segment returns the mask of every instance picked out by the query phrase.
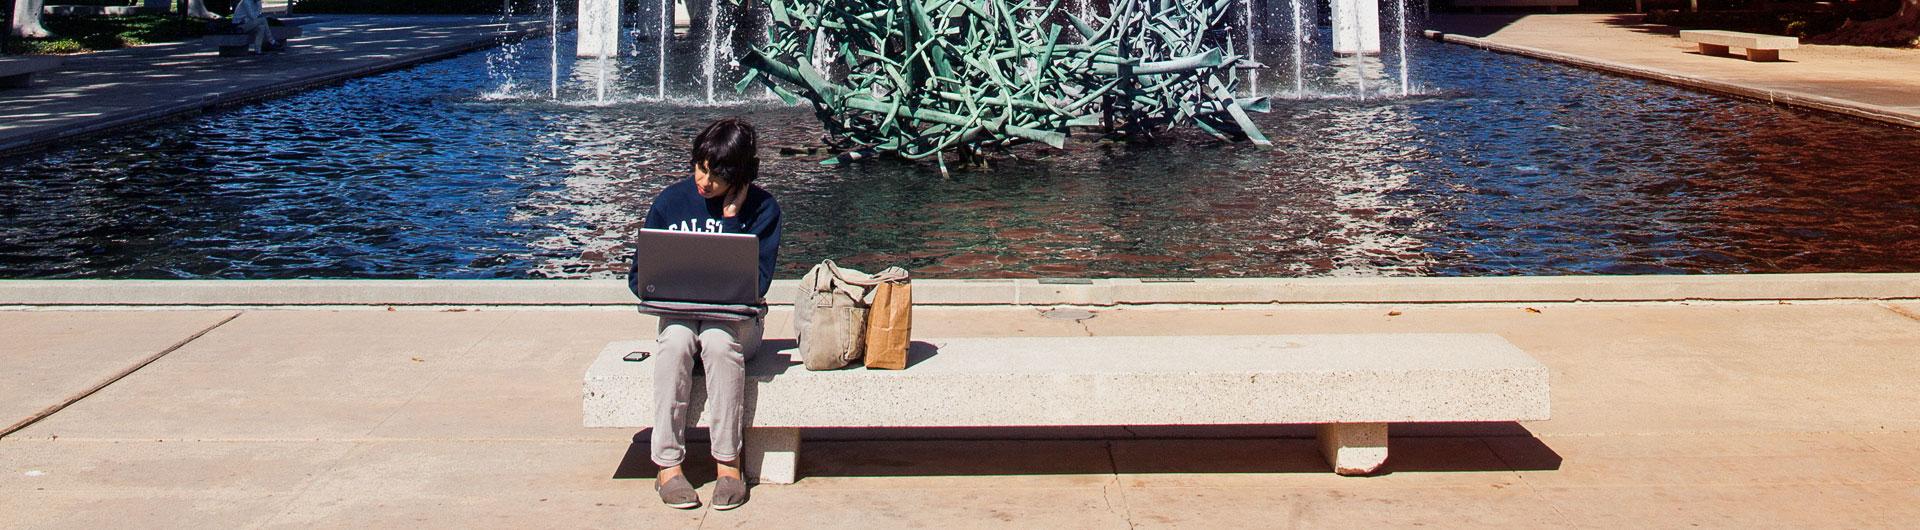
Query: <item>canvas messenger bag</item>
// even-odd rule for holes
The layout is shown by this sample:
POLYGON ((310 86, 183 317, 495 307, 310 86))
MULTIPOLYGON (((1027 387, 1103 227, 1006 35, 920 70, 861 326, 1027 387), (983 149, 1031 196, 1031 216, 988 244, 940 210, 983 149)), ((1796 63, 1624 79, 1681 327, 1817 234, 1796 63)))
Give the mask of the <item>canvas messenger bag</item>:
POLYGON ((869 308, 868 295, 878 286, 889 283, 905 283, 909 272, 896 266, 870 275, 857 270, 839 267, 831 260, 826 260, 812 268, 800 281, 794 306, 794 323, 798 346, 795 358, 811 370, 829 370, 841 368, 863 357, 866 347, 869 308))

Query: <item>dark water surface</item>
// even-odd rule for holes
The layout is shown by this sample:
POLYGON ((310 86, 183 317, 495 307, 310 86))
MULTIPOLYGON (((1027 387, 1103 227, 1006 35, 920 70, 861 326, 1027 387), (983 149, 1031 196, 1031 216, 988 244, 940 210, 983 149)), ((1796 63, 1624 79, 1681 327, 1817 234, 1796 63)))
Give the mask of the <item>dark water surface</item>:
MULTIPOLYGON (((762 103, 709 106, 634 101, 628 92, 651 93, 650 67, 620 74, 614 106, 546 102, 544 43, 531 42, 507 52, 483 52, 55 150, 0 160, 0 278, 491 278, 606 276, 625 269, 626 243, 655 191, 685 176, 686 143, 702 124, 721 116, 744 115, 760 126, 767 149, 762 182, 787 209, 781 276, 792 277, 823 257, 863 269, 902 264, 923 277, 1165 277, 1920 271, 1920 132, 1747 102, 1460 47, 1417 42, 1414 76, 1423 94, 1408 98, 1278 100, 1273 113, 1255 117, 1278 147, 1218 143, 1190 131, 1131 146, 1078 141, 1062 152, 1030 147, 943 180, 930 165, 882 160, 841 168, 819 166, 814 156, 780 156, 775 147, 817 145, 820 131, 809 109, 762 103), (520 80, 520 89, 501 89, 503 71, 520 80)), ((590 75, 567 89, 580 95, 590 75)))

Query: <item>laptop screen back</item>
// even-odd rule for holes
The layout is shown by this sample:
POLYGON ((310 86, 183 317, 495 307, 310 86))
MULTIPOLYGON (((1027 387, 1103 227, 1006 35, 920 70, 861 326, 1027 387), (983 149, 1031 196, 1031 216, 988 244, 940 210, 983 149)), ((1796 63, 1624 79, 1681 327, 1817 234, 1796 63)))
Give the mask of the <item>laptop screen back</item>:
POLYGON ((721 234, 642 229, 636 240, 637 252, 636 285, 643 300, 727 304, 760 304, 758 289, 759 268, 758 239, 750 234, 721 234))

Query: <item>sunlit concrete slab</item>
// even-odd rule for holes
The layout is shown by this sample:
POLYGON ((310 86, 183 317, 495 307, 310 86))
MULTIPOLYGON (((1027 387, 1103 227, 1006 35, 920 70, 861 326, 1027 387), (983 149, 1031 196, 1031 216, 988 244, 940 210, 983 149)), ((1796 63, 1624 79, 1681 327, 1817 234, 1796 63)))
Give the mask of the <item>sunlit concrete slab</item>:
POLYGON ((1394 528, 1417 527, 1541 528, 1569 526, 1569 520, 1559 515, 1549 503, 1522 487, 1495 487, 1487 485, 1401 489, 1353 485, 1335 488, 1211 487, 1131 488, 1124 491, 1130 519, 1143 528, 1214 528, 1246 525, 1301 528, 1394 528))
POLYGON ((635 432, 581 428, 578 408, 580 399, 578 370, 512 368, 478 369, 452 369, 430 375, 409 399, 386 411, 386 418, 366 432, 368 437, 384 439, 504 439, 529 440, 596 440, 617 441, 629 438, 635 432), (556 385, 561 381, 574 381, 574 389, 556 385))
POLYGON ((1751 62, 1706 55, 1678 37, 1678 28, 1643 23, 1639 14, 1573 14, 1477 15, 1447 14, 1429 18, 1426 27, 1446 34, 1448 40, 1507 51, 1770 102, 1834 112, 1908 126, 1920 126, 1920 114, 1911 110, 1920 104, 1920 72, 1910 66, 1920 59, 1920 50, 1858 46, 1807 45, 1778 52, 1782 62, 1751 62))
POLYGON ((1920 432, 1910 431, 1877 431, 1854 434, 1856 438, 1881 453, 1900 466, 1904 466, 1909 472, 1920 473, 1920 432))
POLYGON ((0 354, 0 430, 28 419, 80 395, 167 348, 236 314, 230 311, 128 312, 12 312, 0 312, 0 354))
MULTIPOLYGON (((1592 487, 1679 486, 1694 484, 1783 485, 1817 485, 1864 484, 1912 481, 1915 475, 1894 457, 1843 433, 1715 433, 1695 434, 1627 435, 1609 436, 1549 436, 1542 441, 1558 454, 1566 455, 1554 469, 1516 470, 1524 483, 1539 487, 1566 486, 1592 487)), ((1502 458, 1523 458, 1540 447, 1520 439, 1489 438, 1486 443, 1502 458)))
POLYGON ((561 523, 574 527, 651 526, 650 522, 672 523, 686 519, 688 512, 641 509, 659 503, 646 481, 614 479, 628 444, 605 442, 538 442, 503 440, 410 440, 361 443, 291 503, 271 524, 288 527, 357 527, 390 525, 403 519, 422 526, 521 528, 561 523))
POLYGON ((10 491, 0 497, 0 513, 6 513, 8 524, 17 528, 82 530, 119 527, 135 522, 146 528, 240 528, 258 526, 276 516, 288 498, 270 493, 228 494, 180 493, 111 489, 82 492, 56 491, 10 491))
POLYGON ((660 502, 650 489, 642 492, 636 488, 630 493, 561 494, 546 492, 504 497, 495 495, 460 495, 455 492, 430 498, 342 492, 330 497, 314 494, 305 495, 259 528, 269 529, 350 528, 453 528, 474 529, 577 528, 582 529, 599 528, 696 529, 710 512, 706 510, 654 510, 660 502))
POLYGON ((1826 484, 1748 485, 1720 483, 1677 486, 1578 487, 1534 487, 1534 491, 1567 519, 1585 527, 1656 526, 1686 528, 1905 528, 1920 517, 1920 485, 1906 482, 1868 485, 1826 484))
POLYGON ((383 311, 325 312, 255 311, 243 315, 118 383, 15 435, 39 437, 177 439, 349 439, 366 436, 432 380, 438 366, 455 361, 507 317, 504 313, 387 312, 383 311))
POLYGON ((1083 488, 1015 487, 872 489, 824 489, 797 484, 790 489, 763 488, 754 491, 751 504, 765 509, 709 512, 705 526, 828 529, 860 527, 879 528, 991 528, 1024 527, 1068 529, 1124 529, 1132 527, 1117 486, 1083 488))
POLYGON ((10 438, 0 443, 7 456, 4 469, 0 469, 0 490, 80 493, 119 490, 157 495, 247 497, 258 494, 274 494, 286 498, 310 486, 314 480, 331 468, 354 447, 354 443, 337 441, 253 442, 230 441, 190 442, 122 439, 112 440, 18 440, 10 438))
POLYGON ((1914 321, 1916 325, 1920 325, 1920 303, 1907 302, 1885 304, 1887 308, 1895 313, 1908 318, 1914 321))
POLYGON ((483 337, 479 337, 471 349, 444 366, 449 370, 548 369, 590 361, 592 354, 610 340, 653 339, 658 328, 658 319, 627 308, 608 308, 598 310, 552 311, 479 309, 472 314, 498 314, 498 324, 483 337))
MULTIPOLYGON (((253 310, 0 445, 0 510, 25 528, 101 527, 136 520, 149 527, 695 527, 699 525, 813 527, 888 524, 898 526, 1207 527, 1269 522, 1274 526, 1816 526, 1897 527, 1920 516, 1920 419, 1909 405, 1920 322, 1895 310, 1910 302, 1840 301, 1811 303, 1454 304, 1087 308, 1049 318, 1046 307, 928 307, 915 314, 921 335, 1015 336, 1366 333, 1496 333, 1540 361, 1551 372, 1554 420, 1518 424, 1394 425, 1392 456, 1380 476, 1360 478, 1327 475, 1308 431, 1211 434, 1197 439, 1166 428, 1099 428, 1052 433, 968 431, 968 439, 811 440, 796 485, 756 487, 750 504, 733 512, 664 509, 652 492, 643 429, 579 429, 579 374, 606 341, 650 336, 655 322, 625 309, 253 310)), ((702 494, 710 497, 712 472, 702 444, 694 443, 689 468, 702 494)), ((61 312, 70 317, 101 315, 214 315, 210 312, 61 312)), ((770 328, 784 330, 790 317, 779 309, 770 328)))

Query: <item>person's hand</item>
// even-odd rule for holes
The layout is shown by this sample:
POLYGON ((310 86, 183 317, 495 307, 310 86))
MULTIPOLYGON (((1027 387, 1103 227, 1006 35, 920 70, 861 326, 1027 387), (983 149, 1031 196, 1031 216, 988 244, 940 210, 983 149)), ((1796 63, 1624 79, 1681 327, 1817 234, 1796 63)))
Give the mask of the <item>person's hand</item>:
POLYGON ((727 194, 725 203, 723 207, 723 218, 734 218, 738 216, 746 198, 748 187, 747 185, 738 186, 727 194))

